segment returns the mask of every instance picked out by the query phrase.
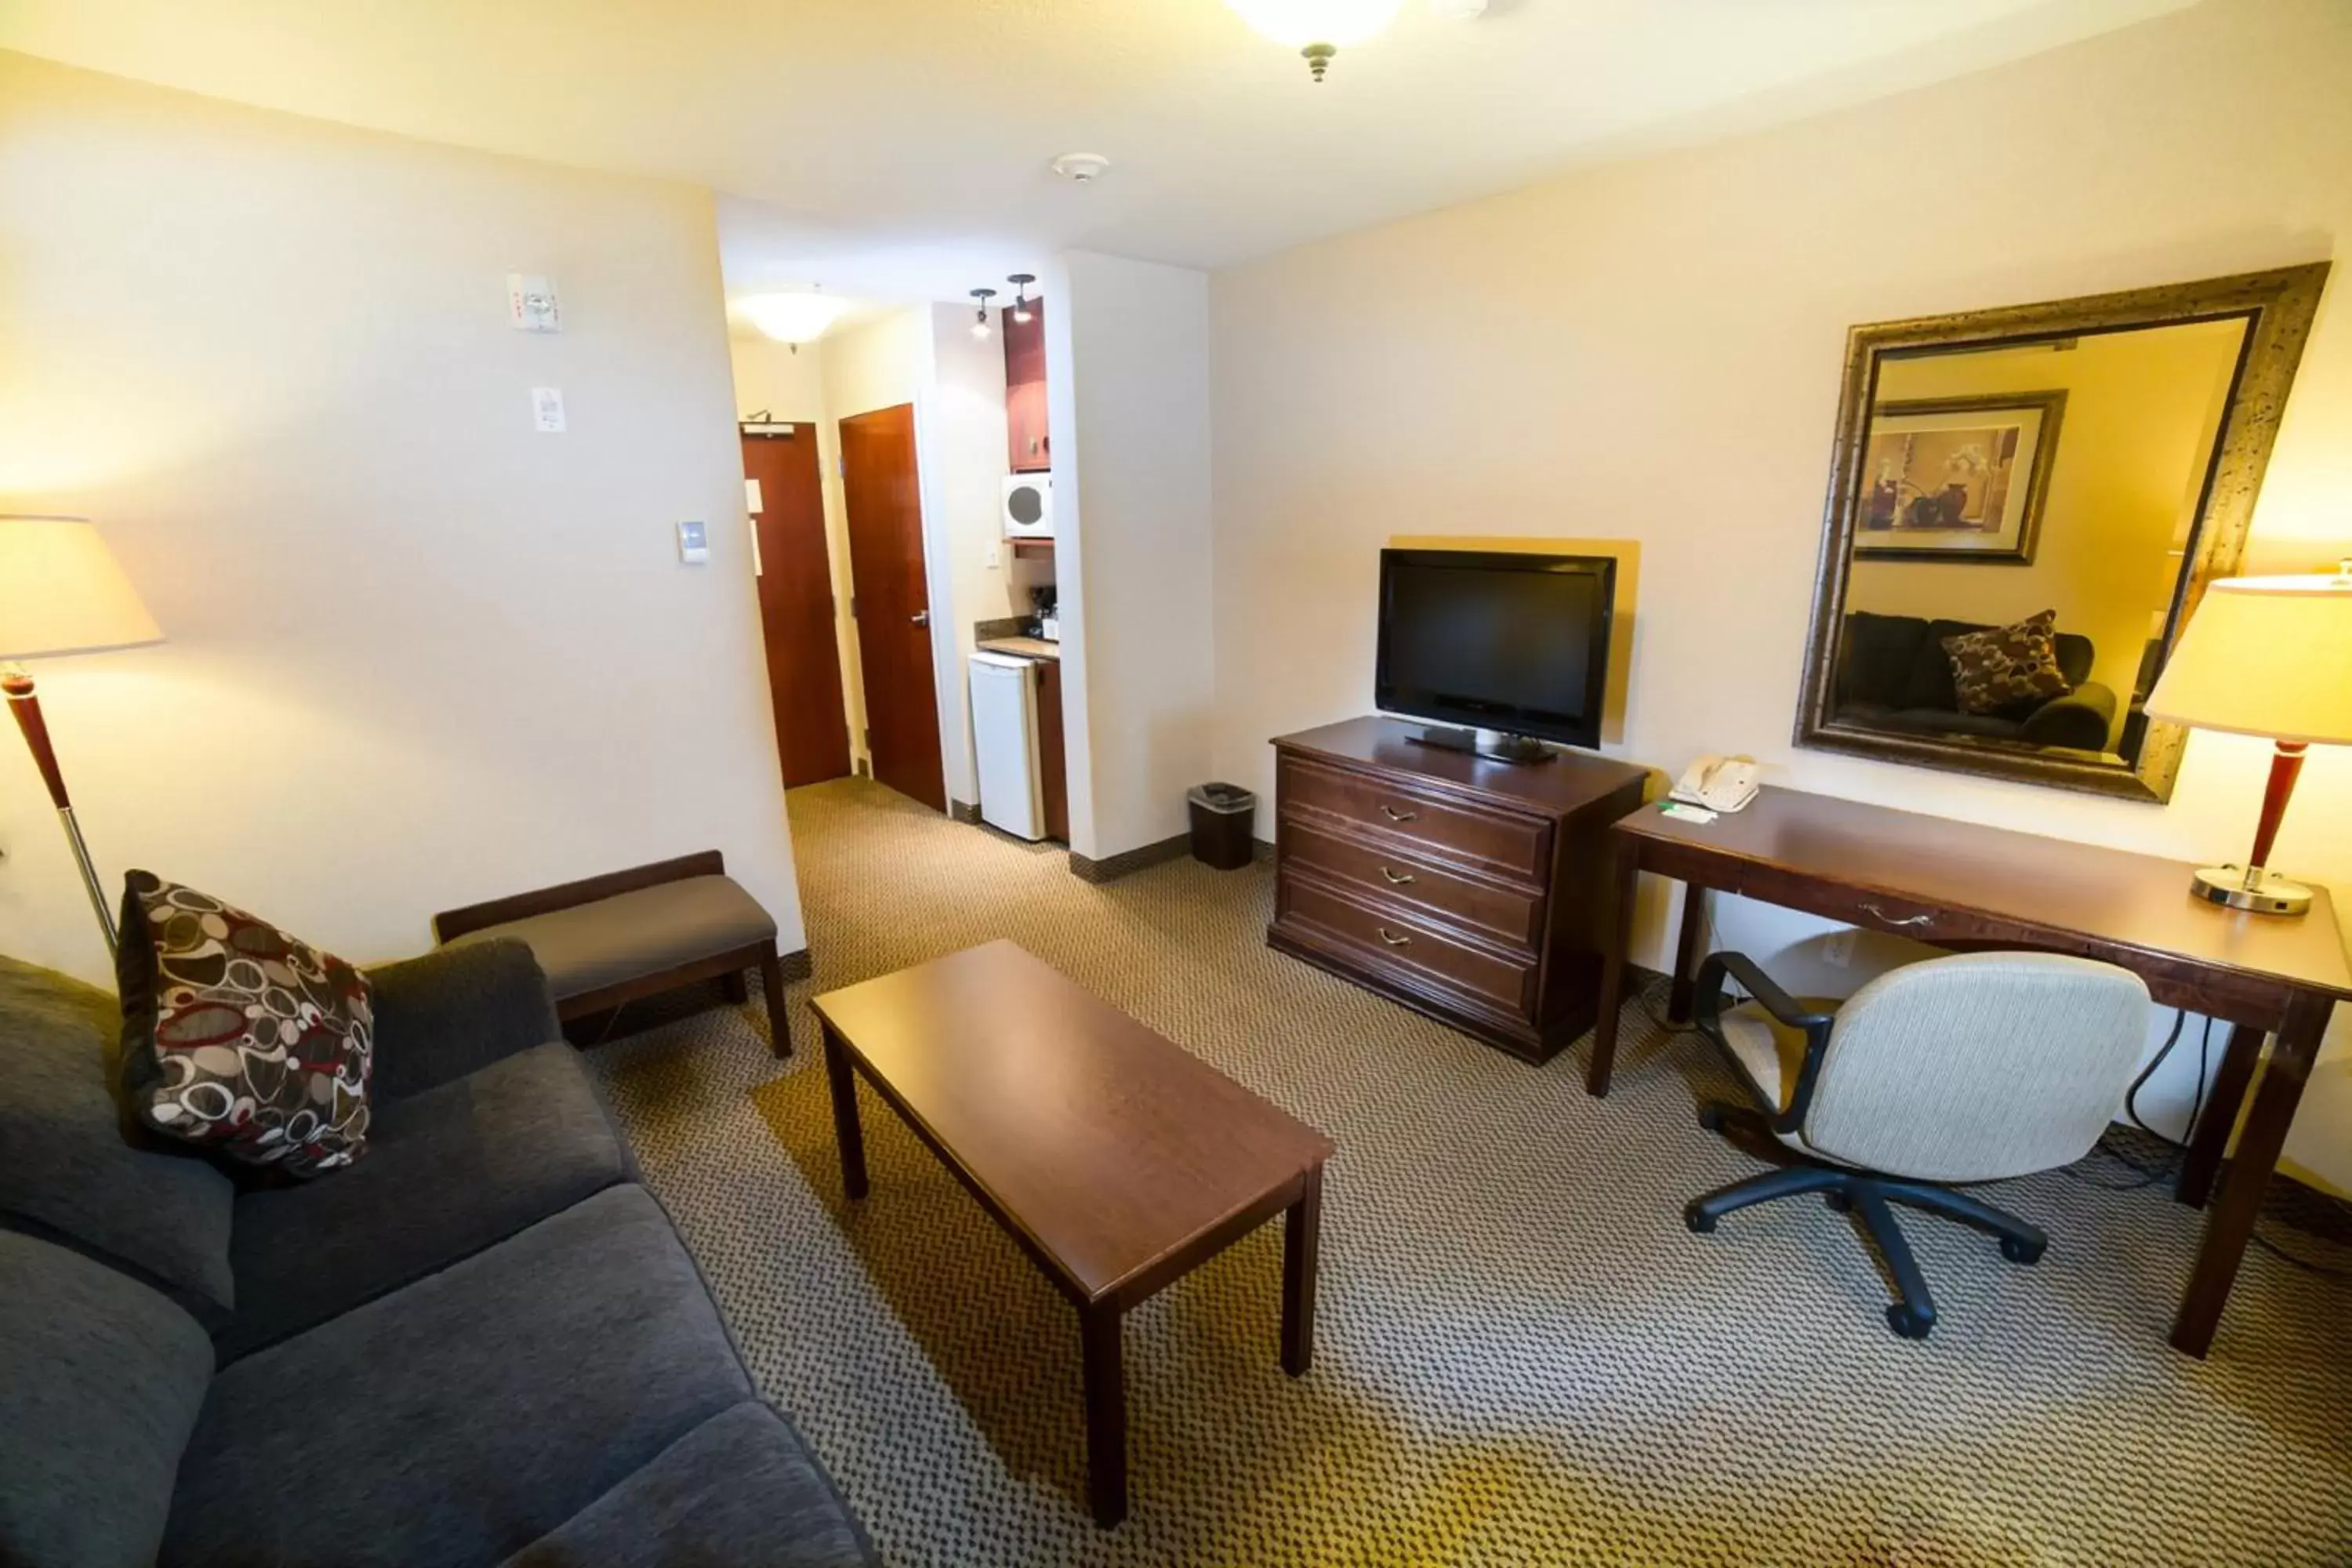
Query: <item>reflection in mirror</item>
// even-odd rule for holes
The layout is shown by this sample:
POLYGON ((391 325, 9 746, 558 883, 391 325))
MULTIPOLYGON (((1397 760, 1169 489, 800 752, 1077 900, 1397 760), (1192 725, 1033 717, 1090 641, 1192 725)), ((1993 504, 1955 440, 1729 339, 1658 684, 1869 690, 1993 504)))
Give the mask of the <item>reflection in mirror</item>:
POLYGON ((1835 655, 1833 721, 1844 726, 2068 752, 2076 760, 2134 766, 2147 730, 2141 709, 2158 670, 2248 322, 2234 317, 1983 349, 1935 348, 1883 357, 1864 449, 1842 637, 1835 655))

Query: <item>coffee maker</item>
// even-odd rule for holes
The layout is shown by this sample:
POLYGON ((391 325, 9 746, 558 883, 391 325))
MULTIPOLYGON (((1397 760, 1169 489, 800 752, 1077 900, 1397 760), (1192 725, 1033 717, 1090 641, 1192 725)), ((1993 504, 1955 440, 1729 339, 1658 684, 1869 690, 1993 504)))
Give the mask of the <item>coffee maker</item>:
POLYGON ((1036 626, 1036 636, 1043 640, 1058 642, 1057 593, 1055 584, 1041 584, 1029 588, 1036 626))

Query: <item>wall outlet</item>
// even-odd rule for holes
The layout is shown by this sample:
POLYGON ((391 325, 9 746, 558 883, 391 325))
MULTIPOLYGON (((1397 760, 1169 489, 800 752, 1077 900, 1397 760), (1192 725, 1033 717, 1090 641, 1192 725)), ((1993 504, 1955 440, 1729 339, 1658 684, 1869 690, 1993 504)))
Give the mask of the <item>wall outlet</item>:
POLYGON ((1825 939, 1822 951, 1823 961, 1832 966, 1842 969, 1850 967, 1853 959, 1857 935, 1856 929, 1848 927, 1835 931, 1825 939))

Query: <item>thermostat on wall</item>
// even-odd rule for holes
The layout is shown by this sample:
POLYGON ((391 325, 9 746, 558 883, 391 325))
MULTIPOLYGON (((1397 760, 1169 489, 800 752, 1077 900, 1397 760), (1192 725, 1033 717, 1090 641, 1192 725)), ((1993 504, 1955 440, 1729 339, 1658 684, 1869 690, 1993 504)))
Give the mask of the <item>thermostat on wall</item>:
POLYGON ((709 559, 705 523, 699 521, 681 521, 677 525, 679 557, 683 563, 703 563, 709 559))
POLYGON ((509 273, 507 278, 507 292, 510 324, 515 330, 534 332, 561 332, 562 327, 560 307, 551 283, 543 276, 509 273))

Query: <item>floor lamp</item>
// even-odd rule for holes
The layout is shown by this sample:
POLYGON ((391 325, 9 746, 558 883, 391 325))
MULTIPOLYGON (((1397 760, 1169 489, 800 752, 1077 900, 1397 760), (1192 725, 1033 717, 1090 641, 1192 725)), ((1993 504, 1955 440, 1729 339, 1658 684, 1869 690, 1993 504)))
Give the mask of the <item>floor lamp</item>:
POLYGON ((111 953, 118 939, 112 910, 79 829, 31 677, 17 661, 138 646, 162 641, 162 633, 94 528, 86 520, 62 517, 0 515, 0 686, 58 815, 111 953))

